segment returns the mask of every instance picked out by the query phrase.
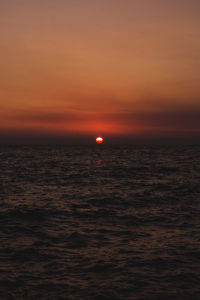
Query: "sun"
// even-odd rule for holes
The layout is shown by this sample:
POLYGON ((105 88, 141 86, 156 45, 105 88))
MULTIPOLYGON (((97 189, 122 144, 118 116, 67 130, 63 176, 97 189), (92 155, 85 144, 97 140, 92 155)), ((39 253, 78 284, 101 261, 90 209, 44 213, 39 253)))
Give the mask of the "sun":
POLYGON ((103 138, 99 136, 99 137, 96 138, 96 142, 99 143, 103 143, 103 138))

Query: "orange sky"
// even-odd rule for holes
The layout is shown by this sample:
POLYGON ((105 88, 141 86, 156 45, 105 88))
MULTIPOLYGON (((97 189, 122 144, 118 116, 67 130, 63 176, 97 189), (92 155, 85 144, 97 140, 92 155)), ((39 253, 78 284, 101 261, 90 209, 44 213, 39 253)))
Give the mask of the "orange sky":
POLYGON ((6 1, 2 0, 0 4, 0 126, 0 136, 41 136, 79 136, 83 135, 124 136, 170 136, 200 137, 200 0, 175 0, 171 1, 159 0, 56 0, 20 0, 6 1))

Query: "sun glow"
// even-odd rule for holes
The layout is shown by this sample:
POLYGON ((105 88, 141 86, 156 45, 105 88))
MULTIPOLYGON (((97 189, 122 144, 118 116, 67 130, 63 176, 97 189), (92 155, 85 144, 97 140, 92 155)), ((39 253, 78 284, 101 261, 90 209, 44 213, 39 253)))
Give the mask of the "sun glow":
POLYGON ((102 143, 103 142, 103 138, 101 137, 97 137, 96 140, 97 143, 102 143))

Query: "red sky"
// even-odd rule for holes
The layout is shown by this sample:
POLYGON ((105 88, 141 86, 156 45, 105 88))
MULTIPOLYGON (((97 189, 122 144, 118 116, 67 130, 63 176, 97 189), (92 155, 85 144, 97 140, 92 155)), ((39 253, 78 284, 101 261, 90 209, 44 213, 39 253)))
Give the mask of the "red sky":
POLYGON ((172 1, 158 0, 59 0, 55 1, 51 0, 14 0, 0 2, 0 115, 0 137, 7 137, 65 137, 70 136, 74 137, 103 135, 111 138, 115 136, 142 137, 193 137, 198 140, 200 135, 200 0, 176 0, 172 1))

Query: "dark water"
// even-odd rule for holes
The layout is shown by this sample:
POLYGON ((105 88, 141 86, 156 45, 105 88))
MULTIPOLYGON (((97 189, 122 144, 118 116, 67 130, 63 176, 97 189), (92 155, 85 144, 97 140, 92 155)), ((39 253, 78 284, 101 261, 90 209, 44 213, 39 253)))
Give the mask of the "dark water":
POLYGON ((199 182, 200 166, 199 147, 133 147, 111 147, 104 145, 92 147, 51 146, 35 147, 0 147, 0 223, 1 227, 0 244, 1 249, 0 253, 1 287, 0 299, 144 299, 200 299, 200 186, 199 182))

